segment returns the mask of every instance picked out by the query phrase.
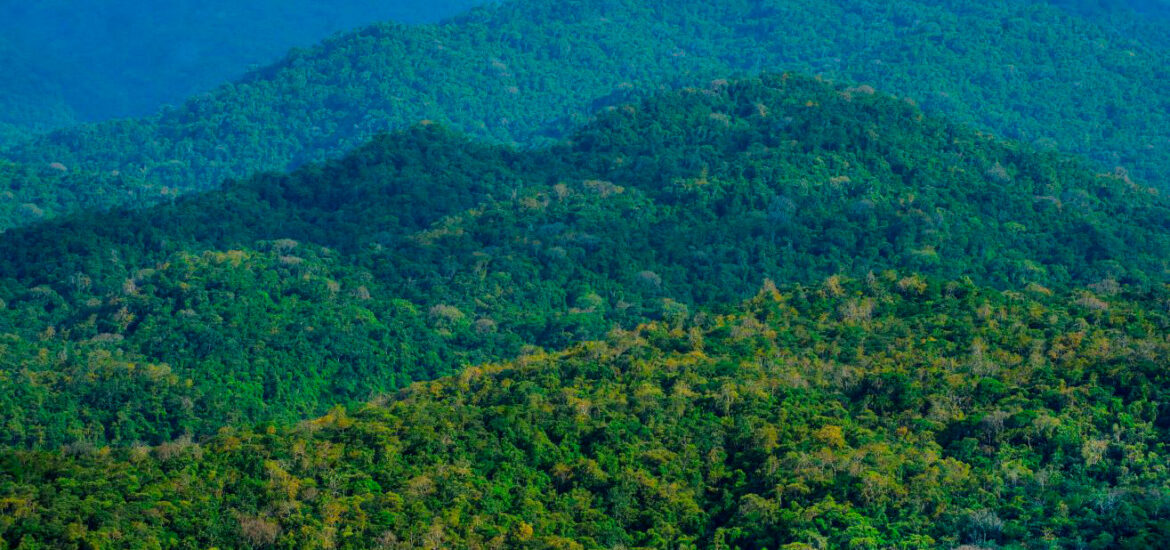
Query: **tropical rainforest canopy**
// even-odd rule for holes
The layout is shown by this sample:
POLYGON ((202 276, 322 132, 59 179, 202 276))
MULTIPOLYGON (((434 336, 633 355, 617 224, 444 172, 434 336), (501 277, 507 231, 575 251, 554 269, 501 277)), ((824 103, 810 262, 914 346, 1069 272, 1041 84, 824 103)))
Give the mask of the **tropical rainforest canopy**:
POLYGON ((561 145, 528 153, 476 143, 428 125, 377 140, 342 160, 283 176, 266 175, 152 209, 79 216, 8 232, 0 242, 0 292, 13 338, 4 357, 9 415, 19 421, 6 432, 9 443, 56 446, 81 439, 95 444, 163 441, 186 434, 209 434, 226 422, 297 418, 472 364, 516 355, 528 344, 553 349, 605 334, 615 323, 627 327, 712 303, 734 303, 754 292, 763 281, 817 281, 837 273, 859 276, 892 268, 1006 288, 1115 284, 1158 287, 1170 273, 1170 209, 1160 195, 1114 174, 1097 175, 1072 158, 1033 152, 930 117, 893 98, 784 74, 662 95, 642 105, 615 109, 561 145))
POLYGON ((340 409, 293 427, 226 428, 207 441, 179 440, 156 447, 9 453, 0 492, 11 520, 0 524, 7 539, 51 545, 223 546, 283 547, 718 548, 935 548, 967 543, 1021 547, 1149 548, 1170 537, 1166 487, 1165 358, 1168 350, 1165 290, 1138 298, 1009 293, 887 272, 858 282, 829 277, 821 286, 780 288, 766 283, 756 299, 723 314, 678 315, 551 354, 532 352, 512 362, 475 367, 356 409, 340 409))
POLYGON ((1156 540, 1167 526, 1148 480, 1159 478, 1160 380, 1165 350, 1168 212, 1161 196, 1116 174, 1098 174, 1074 159, 999 140, 932 117, 892 97, 785 74, 687 89, 607 113, 563 143, 531 152, 475 143, 431 125, 384 137, 344 159, 284 176, 265 175, 152 209, 73 217, 9 232, 3 238, 5 443, 15 448, 3 464, 9 510, 23 519, 4 527, 7 539, 99 544, 117 535, 164 546, 353 544, 661 546, 729 544, 762 549, 779 540, 869 546, 1029 540, 1042 535, 1102 544, 1156 540), (1078 521, 1058 525, 1048 511, 1061 505, 1078 521), (48 479, 97 479, 72 490, 48 479), (88 504, 72 493, 118 496, 88 504), (455 377, 433 385, 407 386, 445 374, 455 377), (329 411, 316 423, 277 428, 329 411), (1123 412, 1132 432, 1117 432, 1123 412), (90 477, 89 469, 126 474, 90 477))
POLYGON ((511 0, 485 6, 438 25, 380 24, 334 38, 154 116, 76 126, 45 135, 23 122, 0 126, 0 138, 17 143, 0 163, 0 548, 652 548, 770 550, 924 548, 1159 548, 1170 543, 1170 220, 1164 14, 1154 6, 1085 2, 750 1, 676 2, 511 0))

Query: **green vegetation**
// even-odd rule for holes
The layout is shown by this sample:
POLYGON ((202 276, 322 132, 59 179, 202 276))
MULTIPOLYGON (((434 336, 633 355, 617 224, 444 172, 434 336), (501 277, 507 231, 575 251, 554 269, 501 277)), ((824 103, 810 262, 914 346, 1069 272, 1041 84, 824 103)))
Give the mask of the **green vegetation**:
MULTIPOLYGON (((1041 147, 1088 154, 1109 169, 1124 165, 1140 181, 1157 186, 1170 180, 1168 99, 1159 83, 1167 81, 1166 46, 1131 38, 1047 3, 1003 0, 973 4, 967 1, 829 2, 686 1, 652 4, 634 0, 565 2, 514 0, 438 26, 380 25, 326 41, 316 48, 295 52, 280 63, 146 119, 83 126, 31 141, 8 152, 11 158, 38 168, 55 162, 92 177, 87 188, 129 185, 137 190, 132 199, 114 192, 99 194, 102 200, 42 205, 23 195, 49 196, 44 190, 21 189, 17 203, 33 203, 44 211, 78 210, 115 202, 138 204, 217 185, 223 180, 340 156, 381 132, 432 120, 473 135, 507 143, 540 144, 587 119, 597 109, 664 86, 704 82, 736 71, 793 70, 876 87, 915 98, 929 110, 1041 147), (120 174, 114 184, 106 181, 114 170, 120 174)), ((21 220, 0 218, 0 227, 13 227, 21 220)))
POLYGON ((0 219, 8 220, 12 226, 21 226, 31 224, 72 212, 78 204, 85 204, 96 209, 104 209, 127 203, 133 203, 141 199, 152 201, 177 194, 172 190, 143 184, 141 180, 114 172, 106 175, 101 185, 94 185, 93 176, 69 168, 59 163, 44 165, 24 165, 0 159, 0 209, 0 219))
POLYGON ((1090 19, 1096 24, 1115 31, 1129 39, 1138 39, 1155 48, 1164 48, 1170 44, 1170 5, 1160 0, 1050 0, 1053 4, 1090 19))
MULTIPOLYGON (((172 0, 164 3, 141 0, 39 0, 35 2, 7 2, 0 10, 0 119, 0 123, 33 131, 45 131, 86 122, 152 114, 165 104, 178 104, 193 95, 210 90, 255 68, 280 60, 291 47, 307 47, 336 32, 349 30, 380 21, 431 22, 460 13, 483 0, 339 0, 325 4, 304 0, 250 0, 246 3, 223 0, 172 0)), ((0 147, 11 142, 0 132, 0 147)))
POLYGON ((395 397, 288 427, 227 428, 205 442, 182 440, 155 447, 5 453, 0 463, 0 540, 12 547, 535 548, 939 548, 965 543, 1008 548, 1150 548, 1170 538, 1165 371, 1170 298, 1164 288, 1149 294, 993 292, 972 285, 885 272, 862 281, 831 277, 816 286, 765 287, 745 306, 720 314, 683 314, 553 354, 530 353, 513 362, 467 369, 457 376, 413 386, 395 397))
POLYGON ((160 442, 185 435, 204 436, 227 424, 267 420, 290 421, 449 373, 467 365, 515 357, 530 346, 556 350, 650 320, 670 320, 751 295, 764 279, 813 282, 839 272, 857 277, 891 268, 1003 288, 1066 289, 1080 286, 1158 288, 1168 280, 1170 210, 1161 195, 1118 174, 1097 175, 1072 158, 1040 152, 938 120, 895 98, 786 74, 660 95, 644 104, 613 109, 563 144, 526 152, 474 142, 432 125, 380 138, 344 159, 283 175, 268 174, 149 209, 73 216, 7 232, 0 239, 0 421, 7 444, 52 448, 76 442, 98 445, 160 442))
MULTIPOLYGON (((1152 6, 1110 11, 1108 2, 749 1, 513 0, 437 26, 381 25, 338 37, 149 119, 106 122, 27 139, 24 117, 52 125, 53 97, 33 70, 1 87, 0 144, 21 141, 0 164, 0 548, 649 548, 767 550, 926 548, 1152 548, 1170 542, 1170 202, 1155 186, 1170 180, 1165 18, 1152 6), (778 67, 826 75, 718 79, 778 67)), ((26 62, 3 55, 9 36, 0 32, 0 70, 26 62)))

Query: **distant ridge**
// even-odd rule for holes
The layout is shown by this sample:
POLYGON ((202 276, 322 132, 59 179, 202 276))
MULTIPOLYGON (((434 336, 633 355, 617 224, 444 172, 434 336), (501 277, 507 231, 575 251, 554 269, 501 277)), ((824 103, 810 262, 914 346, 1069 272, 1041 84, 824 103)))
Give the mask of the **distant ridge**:
POLYGON ((10 150, 9 157, 37 168, 56 162, 94 179, 85 186, 135 189, 128 195, 105 193, 102 200, 35 205, 54 214, 113 203, 141 204, 219 185, 223 180, 339 156, 378 134, 429 119, 497 142, 531 144, 564 134, 587 119, 596 109, 677 84, 699 83, 738 72, 792 69, 914 97, 928 110, 1045 148, 1088 154, 1109 171, 1119 165, 1144 184, 1161 187, 1170 173, 1170 99, 1158 82, 1168 79, 1164 49, 1145 47, 1046 3, 1000 0, 976 5, 966 1, 828 2, 799 1, 766 8, 753 1, 647 3, 633 0, 587 1, 513 0, 440 26, 373 26, 291 54, 284 61, 151 118, 78 127, 29 142, 10 150))
MULTIPOLYGON (((0 84, 0 124, 13 124, 30 131, 44 131, 84 122, 149 115, 166 104, 174 104, 241 76, 251 68, 275 62, 293 47, 308 47, 332 34, 381 21, 412 23, 434 22, 462 12, 487 0, 338 0, 325 3, 300 0, 221 0, 149 2, 141 0, 38 0, 34 2, 7 2, 0 10, 0 63, 6 77, 0 84)), ((14 141, 0 133, 0 146, 14 141)))

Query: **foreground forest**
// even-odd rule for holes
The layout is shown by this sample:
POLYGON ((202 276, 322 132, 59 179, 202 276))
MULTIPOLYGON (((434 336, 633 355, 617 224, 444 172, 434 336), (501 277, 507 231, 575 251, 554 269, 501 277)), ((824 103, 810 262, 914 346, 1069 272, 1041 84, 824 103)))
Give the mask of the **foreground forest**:
POLYGON ((796 70, 909 96, 932 112, 1046 149, 1088 154, 1108 170, 1120 165, 1146 184, 1170 181, 1168 98, 1159 82, 1166 81, 1166 43, 1130 33, 1043 1, 1001 0, 976 5, 965 1, 831 2, 685 1, 655 4, 632 0, 563 3, 546 0, 513 0, 439 26, 380 25, 338 37, 152 117, 77 127, 22 143, 6 153, 29 176, 0 181, 13 195, 11 213, 0 219, 0 228, 88 208, 166 200, 174 195, 218 186, 225 178, 241 178, 263 170, 282 170, 346 153, 377 134, 429 120, 502 143, 539 144, 566 134, 602 107, 679 84, 699 84, 739 71, 796 70))
POLYGON ((1170 298, 1164 289, 1142 295, 997 291, 889 271, 856 280, 831 276, 819 284, 778 287, 766 281, 754 300, 726 312, 677 315, 555 353, 530 352, 512 362, 468 368, 456 376, 413 386, 393 397, 286 427, 225 428, 206 442, 184 439, 153 447, 69 449, 66 453, 8 451, 0 461, 0 537, 13 547, 492 548, 952 548, 962 543, 1011 548, 1154 548, 1170 536, 1166 362, 1170 298))
POLYGON ((479 144, 431 124, 383 137, 344 159, 285 175, 265 175, 151 209, 79 216, 9 231, 0 238, 0 328, 6 334, 0 364, 4 443, 49 448, 77 442, 96 445, 162 442, 186 435, 203 436, 229 423, 302 418, 475 364, 514 357, 532 346, 557 349, 649 320, 667 319, 749 296, 765 280, 802 282, 895 269, 1010 289, 1159 288, 1170 276, 1170 210, 1164 197, 1117 174, 1096 174, 1076 158, 1037 152, 929 116, 896 98, 785 74, 683 90, 607 113, 562 144, 532 152, 479 144))

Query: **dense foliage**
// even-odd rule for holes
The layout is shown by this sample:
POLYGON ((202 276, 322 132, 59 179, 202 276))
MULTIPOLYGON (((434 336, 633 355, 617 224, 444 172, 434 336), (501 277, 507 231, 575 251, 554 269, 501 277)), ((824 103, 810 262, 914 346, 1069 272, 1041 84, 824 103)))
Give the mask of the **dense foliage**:
MULTIPOLYGON (((6 2, 0 6, 0 68, 5 76, 0 82, 0 124, 12 124, 32 130, 47 130, 81 122, 151 114, 164 104, 174 104, 244 75, 249 69, 279 60, 291 47, 308 47, 331 34, 382 21, 433 22, 468 9, 483 0, 398 0, 391 2, 368 0, 344 0, 325 3, 300 0, 250 0, 245 2, 217 0, 171 0, 163 3, 140 0, 40 0, 33 2, 6 2)), ((11 143, 0 132, 0 144, 11 143)))
MULTIPOLYGON (((1109 169, 1124 165, 1144 183, 1158 186, 1170 180, 1168 97, 1159 83, 1167 81, 1166 45, 1136 39, 1044 2, 1000 0, 990 2, 901 0, 896 2, 740 0, 649 3, 638 0, 514 0, 443 25, 410 27, 386 24, 338 37, 311 49, 295 52, 278 64, 146 119, 85 126, 43 137, 11 150, 11 158, 36 166, 57 163, 95 178, 86 185, 100 189, 113 170, 145 187, 132 201, 139 204, 164 189, 182 192, 216 186, 226 177, 243 177, 260 170, 277 170, 346 153, 380 132, 431 119, 472 134, 504 142, 537 143, 578 124, 600 107, 667 85, 703 82, 732 72, 789 69, 877 87, 914 98, 932 111, 1043 147, 1090 154, 1109 169)), ((0 227, 13 226, 17 220, 0 220, 0 227)), ((81 201, 74 209, 95 206, 81 201)))
POLYGON ((147 184, 132 176, 113 173, 105 175, 101 185, 93 185, 93 176, 76 171, 72 171, 60 164, 40 165, 24 165, 0 159, 0 218, 15 226, 26 225, 72 212, 78 204, 85 204, 95 209, 103 209, 137 201, 142 197, 152 200, 178 194, 173 190, 147 184))
POLYGON ((0 419, 5 443, 49 447, 80 441, 95 444, 162 441, 187 434, 204 435, 232 421, 291 420, 482 362, 516 356, 528 345, 557 349, 650 319, 666 319, 749 296, 766 276, 779 281, 813 281, 840 272, 859 276, 891 267, 1007 288, 1037 285, 1058 289, 1082 285, 1156 287, 1168 280, 1170 210, 1162 196, 1117 174, 1095 174, 1073 159, 1020 146, 938 120, 895 98, 785 74, 757 80, 715 83, 613 110, 560 145, 526 152, 477 143, 430 125, 379 139, 344 159, 285 175, 265 175, 156 208, 70 217, 7 232, 0 239, 0 334, 0 419))
POLYGON ((421 2, 172 2, 136 11, 134 3, 48 0, 0 8, 0 105, 0 163, 0 550, 55 548, 639 548, 773 550, 924 548, 1162 548, 1170 542, 1170 201, 1157 189, 1170 181, 1167 10, 1152 3, 1108 0, 951 0, 507 1, 437 25, 385 24, 346 34, 150 118, 109 122, 29 137, 79 116, 106 116, 131 96, 160 101, 282 43, 402 9, 441 10, 475 0, 421 2), (14 55, 47 27, 61 32, 40 59, 14 55), (746 79, 712 78, 789 67, 828 78, 772 73, 746 79), (176 26, 198 28, 185 43, 156 40, 176 26), (163 66, 185 67, 182 77, 159 78, 163 66), (335 14, 305 23, 304 9, 335 14))
POLYGON ((999 293, 971 285, 886 273, 852 281, 833 276, 814 286, 765 287, 746 306, 723 314, 682 314, 553 354, 533 353, 509 363, 467 369, 457 376, 413 386, 395 397, 286 428, 225 429, 206 442, 183 440, 152 447, 4 453, 0 466, 0 540, 12 547, 537 548, 952 548, 961 543, 1018 548, 1152 548, 1170 538, 1166 381, 1170 298, 1164 288, 1142 296, 1117 296, 1115 288, 1056 295, 1044 290, 999 293))
POLYGON ((1170 34, 1166 32, 1170 23, 1170 4, 1160 0, 1051 0, 1053 4, 1094 20, 1118 31, 1149 42, 1152 45, 1165 45, 1170 38, 1170 34))

